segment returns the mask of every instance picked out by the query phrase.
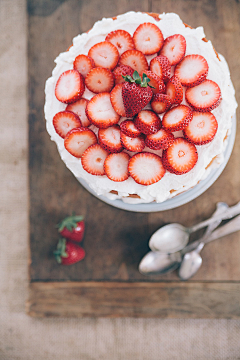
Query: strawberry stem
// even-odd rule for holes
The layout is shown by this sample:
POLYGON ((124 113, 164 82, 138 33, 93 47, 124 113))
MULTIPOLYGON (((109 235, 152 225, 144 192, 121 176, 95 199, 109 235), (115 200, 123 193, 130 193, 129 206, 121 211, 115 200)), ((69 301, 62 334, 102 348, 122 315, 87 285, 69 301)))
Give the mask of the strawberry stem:
POLYGON ((57 225, 58 231, 61 232, 65 227, 70 231, 77 227, 78 222, 82 221, 84 218, 83 216, 75 215, 73 212, 72 216, 67 217, 63 220, 57 225))
POLYGON ((62 257, 65 258, 69 257, 68 256, 66 252, 66 239, 64 238, 60 238, 57 245, 57 249, 53 252, 55 258, 58 263, 61 264, 62 262, 62 257))
POLYGON ((150 81, 150 80, 145 73, 143 73, 142 78, 142 80, 138 72, 135 70, 132 77, 129 75, 125 75, 127 76, 122 75, 125 81, 132 83, 135 83, 141 86, 141 87, 145 87, 150 86, 148 87, 155 88, 147 83, 151 82, 150 81))

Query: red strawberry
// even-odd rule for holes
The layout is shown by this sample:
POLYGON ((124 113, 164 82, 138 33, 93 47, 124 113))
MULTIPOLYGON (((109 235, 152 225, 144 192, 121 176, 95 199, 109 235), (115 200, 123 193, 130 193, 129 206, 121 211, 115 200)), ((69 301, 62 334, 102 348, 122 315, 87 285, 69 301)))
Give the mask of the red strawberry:
POLYGON ((95 65, 94 61, 91 57, 81 54, 75 58, 75 59, 73 63, 73 68, 83 75, 84 79, 88 73, 91 69, 95 67, 95 65))
POLYGON ((119 125, 114 125, 105 129, 99 129, 98 135, 99 143, 104 149, 111 153, 117 153, 122 151, 123 149, 120 138, 120 129, 119 125))
POLYGON ((143 152, 133 155, 129 162, 128 169, 131 177, 138 183, 142 185, 149 185, 153 184, 157 182, 164 176, 165 172, 161 159, 158 155, 152 153, 146 152, 143 152))
POLYGON ((126 65, 122 65, 117 67, 113 70, 113 72, 115 79, 115 84, 123 83, 125 81, 123 77, 124 76, 128 75, 132 76, 134 71, 130 66, 126 65))
POLYGON ((96 67, 92 69, 91 69, 89 73, 87 75, 85 80, 85 84, 89 90, 95 93, 108 92, 110 92, 114 85, 114 77, 111 71, 108 69, 101 67, 96 67))
POLYGON ((198 159, 198 155, 197 150, 194 144, 189 143, 186 139, 180 137, 175 139, 172 145, 163 151, 162 159, 164 168, 170 172, 179 175, 184 174, 190 171, 195 165, 198 159))
POLYGON ((152 59, 150 63, 150 70, 161 78, 162 78, 163 81, 166 82, 170 79, 171 75, 171 66, 169 61, 167 57, 163 55, 158 55, 158 56, 152 59))
POLYGON ((89 55, 94 61, 96 66, 99 67, 107 68, 111 70, 115 68, 118 62, 119 58, 119 53, 117 49, 111 42, 107 41, 103 41, 96 44, 91 47, 88 53, 88 57, 89 55))
POLYGON ((108 156, 105 161, 104 166, 105 172, 108 178, 113 181, 118 182, 124 181, 128 179, 129 175, 128 170, 128 164, 130 157, 127 153, 123 152, 119 152, 121 153, 112 154, 108 155, 108 156))
POLYGON ((86 107, 88 103, 88 100, 84 98, 81 98, 81 99, 75 102, 76 103, 69 104, 66 108, 67 111, 71 111, 79 116, 83 127, 87 127, 91 124, 86 114, 86 107))
POLYGON ((185 138, 196 145, 201 145, 206 144, 212 141, 215 136, 216 133, 218 128, 218 123, 215 117, 212 113, 208 112, 193 112, 193 117, 191 121, 185 129, 184 129, 183 133, 185 138))
POLYGON ((124 148, 129 151, 134 152, 140 152, 144 149, 145 145, 144 137, 142 134, 138 137, 133 138, 126 135, 122 132, 121 133, 121 142, 124 148))
POLYGON ((192 119, 193 114, 191 109, 188 106, 184 105, 178 105, 167 111, 164 115, 162 121, 162 126, 164 129, 172 132, 182 130, 187 126, 192 119))
POLYGON ((121 56, 119 60, 119 65, 127 65, 129 66, 138 72, 139 74, 143 72, 148 70, 148 63, 145 56, 144 55, 141 51, 135 50, 126 50, 121 56))
POLYGON ((183 88, 180 81, 177 76, 173 75, 169 80, 166 85, 166 93, 170 98, 170 102, 171 100, 172 104, 179 104, 182 102, 183 98, 183 88))
POLYGON ((189 104, 189 105, 193 107, 194 110, 199 111, 208 112, 214 109, 220 104, 221 100, 221 91, 219 87, 214 81, 210 80, 205 80, 200 84, 194 87, 190 88, 187 89, 185 95, 186 100, 189 104))
POLYGON ((174 74, 178 77, 182 85, 187 87, 191 87, 195 86, 199 84, 206 79, 208 72, 208 64, 206 60, 203 56, 196 54, 198 55, 189 55, 185 57, 184 58, 175 68, 174 74))
POLYGON ((151 23, 141 23, 135 31, 133 35, 133 39, 135 46, 136 49, 140 51, 144 54, 146 55, 150 55, 156 53, 162 48, 164 41, 164 39, 161 31, 155 24, 151 23))
POLYGON ((62 237, 66 238, 73 241, 80 242, 83 240, 84 233, 85 229, 85 225, 84 220, 83 222, 84 217, 73 214, 72 216, 68 216, 57 225, 59 233, 60 233, 62 237))
POLYGON ((155 133, 156 132, 161 128, 161 123, 160 119, 157 114, 150 110, 144 110, 140 111, 134 120, 134 123, 135 125, 138 129, 140 131, 144 134, 146 135, 155 133))
POLYGON ((163 129, 160 129, 159 131, 153 134, 150 134, 146 136, 145 143, 148 148, 155 150, 166 149, 173 144, 174 140, 174 135, 170 132, 163 129))
POLYGON ((185 54, 186 48, 186 41, 184 37, 180 34, 174 34, 174 35, 167 37, 164 42, 163 46, 160 52, 160 55, 163 55, 167 57, 169 61, 171 66, 178 64, 183 58, 185 54))
POLYGON ((67 151, 72 155, 78 158, 80 158, 85 150, 90 146, 96 143, 97 143, 97 138, 93 131, 88 128, 87 128, 81 127, 83 128, 77 128, 70 131, 66 136, 64 140, 64 145, 67 151))
POLYGON ((157 75, 151 71, 145 71, 144 73, 146 74, 149 79, 150 79, 149 84, 152 88, 153 94, 160 93, 164 93, 165 91, 165 85, 162 79, 157 75))
POLYGON ((85 258, 85 250, 74 242, 64 239, 66 238, 61 238, 58 243, 57 246, 57 250, 54 251, 54 255, 58 263, 64 265, 71 265, 80 261, 85 258))
POLYGON ((118 29, 120 30, 111 31, 106 37, 105 40, 110 42, 117 48, 120 55, 124 52, 128 50, 135 49, 133 40, 131 36, 127 31, 118 29))
POLYGON ((68 70, 61 74, 56 84, 55 91, 55 95, 58 100, 64 103, 71 103, 76 101, 81 98, 83 94, 85 89, 84 80, 83 76, 76 70, 72 69, 74 70, 68 70))
POLYGON ((92 124, 100 128, 106 128, 113 125, 118 123, 120 117, 115 111, 111 104, 110 97, 110 93, 105 92, 96 95, 91 99, 87 105, 86 112, 87 115, 92 124))
POLYGON ((158 93, 154 95, 151 101, 151 106, 154 112, 158 114, 164 113, 166 111, 170 108, 172 104, 170 99, 169 95, 167 95, 158 93))
POLYGON ((65 138, 66 134, 71 130, 75 128, 78 128, 82 126, 79 116, 70 111, 61 111, 56 114, 53 118, 53 125, 57 134, 63 138, 65 138))
POLYGON ((122 132, 126 135, 133 138, 138 137, 141 135, 141 131, 139 131, 132 120, 125 120, 121 122, 120 126, 121 132, 122 132))
POLYGON ((149 80, 143 73, 143 81, 136 70, 135 72, 134 70, 133 77, 128 76, 124 77, 126 81, 123 85, 122 90, 122 94, 126 115, 128 117, 132 117, 143 109, 150 101, 152 97, 153 93, 151 89, 148 85, 149 80))
POLYGON ((99 144, 94 144, 87 148, 84 152, 81 158, 81 161, 83 169, 89 173, 93 175, 97 175, 100 176, 105 174, 104 167, 103 168, 104 162, 105 160, 108 155, 108 152, 102 148, 99 144))
POLYGON ((110 97, 111 103, 113 107, 117 114, 123 117, 127 116, 126 115, 124 106, 123 102, 122 93, 122 88, 123 84, 119 83, 121 84, 117 84, 112 90, 110 94, 110 97))

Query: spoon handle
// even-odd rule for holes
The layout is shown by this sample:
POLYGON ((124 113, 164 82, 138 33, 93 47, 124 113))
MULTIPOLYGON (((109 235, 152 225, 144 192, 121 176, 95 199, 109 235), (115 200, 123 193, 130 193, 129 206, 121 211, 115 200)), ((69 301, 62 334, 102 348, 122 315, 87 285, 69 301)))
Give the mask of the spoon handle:
POLYGON ((225 214, 220 214, 216 216, 210 218, 200 223, 189 228, 189 233, 195 232, 196 231, 204 227, 209 225, 217 220, 224 220, 229 219, 239 214, 240 212, 240 202, 237 203, 237 204, 233 206, 228 208, 224 213, 225 214))
POLYGON ((240 230, 240 215, 239 215, 230 221, 226 224, 218 228, 217 230, 213 231, 211 235, 206 239, 201 238, 201 239, 195 241, 184 248, 181 252, 182 255, 194 249, 202 242, 206 244, 212 241, 230 234, 232 233, 240 230))

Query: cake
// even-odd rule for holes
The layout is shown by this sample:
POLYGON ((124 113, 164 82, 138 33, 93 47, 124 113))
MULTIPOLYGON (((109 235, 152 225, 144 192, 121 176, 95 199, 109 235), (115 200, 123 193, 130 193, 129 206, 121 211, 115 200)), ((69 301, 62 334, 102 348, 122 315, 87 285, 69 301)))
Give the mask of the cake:
POLYGON ((112 200, 119 199, 128 203, 160 203, 193 188, 224 162, 224 153, 229 137, 237 106, 234 89, 230 77, 228 66, 223 56, 216 52, 211 42, 206 39, 202 26, 194 29, 182 22, 178 15, 173 13, 153 14, 137 12, 129 12, 113 18, 105 18, 95 23, 91 30, 75 37, 72 46, 56 58, 56 64, 51 77, 47 80, 45 90, 46 95, 45 112, 47 131, 56 144, 60 155, 67 167, 79 181, 83 179, 97 195, 102 195, 112 200), (105 66, 105 59, 100 57, 98 51, 99 45, 111 55, 111 61, 105 66), (63 88, 69 86, 69 82, 78 83, 76 93, 69 95, 63 88), (120 30, 125 34, 127 50, 113 36, 116 32, 122 36, 120 30), (134 103, 133 98, 139 90, 141 85, 141 106, 137 110, 138 102, 134 103), (75 150, 76 144, 84 145, 84 151, 75 150), (141 41, 144 35, 146 40, 150 30, 151 42, 141 41), (201 136, 195 131, 204 125, 204 130, 201 136), (208 103, 202 100, 205 94, 209 95, 208 103), (64 120, 70 128, 69 132, 63 125, 64 120), (135 58, 136 50, 139 57, 135 58))

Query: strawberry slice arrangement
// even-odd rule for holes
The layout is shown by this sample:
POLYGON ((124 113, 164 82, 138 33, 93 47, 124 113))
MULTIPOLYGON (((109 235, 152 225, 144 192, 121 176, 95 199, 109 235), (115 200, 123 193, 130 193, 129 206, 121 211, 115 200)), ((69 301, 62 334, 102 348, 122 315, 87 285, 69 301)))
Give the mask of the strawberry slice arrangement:
POLYGON ((198 160, 198 151, 196 146, 202 146, 212 141, 217 133, 218 123, 211 111, 221 103, 221 91, 218 84, 208 78, 209 65, 201 54, 187 54, 187 40, 180 34, 175 34, 165 38, 157 25, 145 22, 139 25, 132 35, 123 29, 115 30, 106 35, 105 40, 91 46, 87 54, 79 54, 73 62, 73 67, 60 75, 55 87, 56 98, 61 102, 66 104, 66 109, 56 114, 52 120, 56 132, 64 141, 65 149, 73 156, 79 159, 84 170, 93 176, 105 176, 116 182, 126 181, 130 176, 136 183, 147 186, 158 182, 168 172, 177 175, 185 174, 193 169, 198 160), (86 96, 89 92, 93 93, 91 97, 86 96))

